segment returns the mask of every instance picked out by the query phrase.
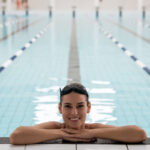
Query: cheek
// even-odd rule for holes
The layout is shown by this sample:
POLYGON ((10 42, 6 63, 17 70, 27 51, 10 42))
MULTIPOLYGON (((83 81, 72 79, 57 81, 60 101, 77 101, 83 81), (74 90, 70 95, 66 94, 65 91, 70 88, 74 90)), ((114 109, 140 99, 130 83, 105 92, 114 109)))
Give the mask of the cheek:
POLYGON ((87 110, 86 109, 82 109, 79 111, 79 115, 85 117, 87 113, 87 110))
POLYGON ((62 117, 67 117, 70 113, 70 111, 68 110, 63 110, 62 115, 64 116, 62 117))
POLYGON ((85 113, 87 113, 87 108, 82 108, 84 109, 80 109, 80 112, 85 113))

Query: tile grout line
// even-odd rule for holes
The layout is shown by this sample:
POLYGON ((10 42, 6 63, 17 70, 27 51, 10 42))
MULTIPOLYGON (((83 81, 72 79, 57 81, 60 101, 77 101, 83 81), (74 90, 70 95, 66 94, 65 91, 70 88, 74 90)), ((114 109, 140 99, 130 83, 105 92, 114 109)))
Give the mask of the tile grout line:
POLYGON ((12 64, 13 61, 18 57, 28 48, 34 43, 47 31, 49 25, 50 24, 46 25, 46 27, 35 35, 31 40, 28 41, 30 42, 28 42, 19 50, 11 57, 10 58, 10 59, 4 62, 0 67, 0 73, 11 64, 12 64))
POLYGON ((124 47, 123 44, 120 43, 117 39, 112 36, 112 34, 111 34, 103 29, 104 28, 99 27, 101 28, 99 28, 102 33, 104 33, 104 35, 119 47, 125 54, 129 57, 139 66, 149 75, 150 75, 150 69, 141 61, 137 58, 128 50, 126 50, 128 49, 124 47))
POLYGON ((75 144, 75 150, 77 150, 77 144, 75 144))
POLYGON ((127 144, 126 145, 127 150, 129 150, 129 148, 127 144))

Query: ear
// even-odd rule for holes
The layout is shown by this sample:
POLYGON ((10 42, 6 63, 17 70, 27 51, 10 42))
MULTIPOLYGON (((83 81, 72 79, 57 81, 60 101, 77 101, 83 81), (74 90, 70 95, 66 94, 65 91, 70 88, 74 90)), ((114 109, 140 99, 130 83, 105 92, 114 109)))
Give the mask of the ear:
POLYGON ((91 109, 91 104, 92 103, 88 102, 88 106, 87 113, 89 113, 91 109))
POLYGON ((59 102, 59 106, 58 106, 60 114, 62 114, 62 106, 59 102))

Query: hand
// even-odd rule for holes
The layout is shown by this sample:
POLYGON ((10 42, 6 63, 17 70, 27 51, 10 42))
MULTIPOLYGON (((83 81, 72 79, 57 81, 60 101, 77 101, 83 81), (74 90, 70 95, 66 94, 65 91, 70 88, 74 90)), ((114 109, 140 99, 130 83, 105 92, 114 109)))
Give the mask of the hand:
POLYGON ((64 132, 63 137, 63 139, 68 140, 74 142, 88 142, 95 141, 95 139, 93 135, 94 135, 92 131, 93 130, 87 129, 76 130, 72 129, 60 129, 64 132))

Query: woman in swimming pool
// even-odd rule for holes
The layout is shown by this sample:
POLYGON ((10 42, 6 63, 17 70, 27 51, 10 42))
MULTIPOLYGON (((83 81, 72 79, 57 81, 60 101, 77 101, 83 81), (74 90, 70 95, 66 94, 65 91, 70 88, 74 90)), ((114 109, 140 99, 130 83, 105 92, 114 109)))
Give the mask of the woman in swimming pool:
POLYGON ((63 88, 64 89, 60 92, 60 96, 59 111, 62 115, 64 122, 65 123, 53 122, 49 122, 43 123, 33 126, 22 126, 17 128, 10 136, 10 142, 13 144, 31 144, 49 140, 62 139, 74 142, 89 142, 96 138, 107 139, 116 140, 116 141, 132 143, 142 142, 143 141, 147 139, 145 131, 137 126, 133 125, 125 126, 121 126, 119 127, 110 125, 106 125, 99 123, 93 123, 89 124, 85 123, 87 113, 89 113, 91 108, 91 104, 88 99, 89 97, 88 92, 87 92, 85 87, 82 85, 78 83, 72 83, 63 88))

